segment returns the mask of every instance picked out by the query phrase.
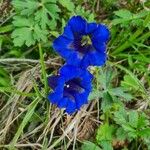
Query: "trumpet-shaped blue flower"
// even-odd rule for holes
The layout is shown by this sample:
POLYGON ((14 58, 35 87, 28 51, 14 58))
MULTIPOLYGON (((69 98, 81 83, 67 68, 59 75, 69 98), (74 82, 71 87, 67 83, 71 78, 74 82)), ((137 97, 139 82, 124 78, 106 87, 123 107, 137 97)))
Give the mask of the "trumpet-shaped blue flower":
POLYGON ((87 103, 88 96, 92 89, 92 84, 91 82, 93 77, 87 70, 72 66, 68 65, 65 65, 60 69, 59 74, 54 76, 50 76, 48 79, 49 86, 53 89, 53 92, 48 95, 48 98, 50 102, 56 105, 60 108, 65 108, 65 111, 69 114, 71 114, 77 110, 79 110, 81 106, 87 103))
POLYGON ((89 66, 100 66, 104 64, 106 60, 107 56, 106 55, 106 44, 109 39, 110 33, 108 29, 105 25, 101 24, 91 23, 87 23, 86 20, 79 16, 73 16, 68 22, 64 29, 64 33, 54 40, 53 44, 53 48, 66 60, 67 64, 85 68, 89 66))

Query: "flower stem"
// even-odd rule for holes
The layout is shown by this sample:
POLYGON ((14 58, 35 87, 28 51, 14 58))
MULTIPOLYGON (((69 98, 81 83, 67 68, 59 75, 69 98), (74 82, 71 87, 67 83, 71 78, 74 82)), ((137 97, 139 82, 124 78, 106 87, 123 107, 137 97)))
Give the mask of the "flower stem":
POLYGON ((41 49, 41 44, 39 43, 38 45, 39 49, 40 61, 42 73, 42 77, 44 80, 45 93, 47 94, 48 92, 48 83, 46 75, 46 69, 44 61, 43 52, 42 47, 41 49))

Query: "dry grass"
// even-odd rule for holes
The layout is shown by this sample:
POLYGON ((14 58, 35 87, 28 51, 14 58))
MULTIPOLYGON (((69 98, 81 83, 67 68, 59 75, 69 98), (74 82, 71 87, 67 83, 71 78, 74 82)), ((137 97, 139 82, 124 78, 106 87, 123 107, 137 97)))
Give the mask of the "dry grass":
MULTIPOLYGON (((86 105, 78 112, 74 116, 70 116, 64 113, 54 106, 50 106, 50 104, 45 97, 44 91, 40 84, 41 77, 40 68, 38 61, 31 60, 11 59, 5 59, 0 63, 6 67, 10 68, 10 65, 17 65, 17 72, 19 69, 19 73, 14 77, 15 83, 13 91, 8 95, 3 91, 0 95, 1 98, 0 113, 1 118, 0 119, 1 126, 0 127, 0 140, 1 148, 14 149, 12 148, 23 149, 29 149, 27 148, 36 149, 46 149, 50 150, 59 145, 59 149, 68 149, 72 145, 75 150, 75 141, 83 141, 94 137, 96 127, 100 123, 98 113, 96 109, 97 107, 97 102, 93 101, 86 105), (32 112, 28 113, 32 107, 30 107, 34 101, 37 101, 33 114, 32 112), (21 123, 24 122, 25 115, 28 115, 29 118, 23 127, 21 127, 21 123), (21 71, 22 61, 26 66, 26 70, 21 71), (40 119, 36 122, 32 123, 32 119, 36 116, 40 119), (41 110, 41 113, 37 112, 41 110), (39 85, 37 85, 37 80, 38 82, 39 85)), ((45 62, 47 69, 52 68, 57 68, 57 66, 61 65, 59 57, 45 62)))

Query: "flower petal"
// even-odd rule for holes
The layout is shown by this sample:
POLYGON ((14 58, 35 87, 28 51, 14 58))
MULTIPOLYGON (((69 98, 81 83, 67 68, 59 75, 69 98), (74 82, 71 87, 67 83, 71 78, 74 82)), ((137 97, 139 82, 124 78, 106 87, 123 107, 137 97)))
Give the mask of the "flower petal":
POLYGON ((86 32, 86 34, 90 34, 98 28, 98 24, 94 23, 87 23, 86 32))
POLYGON ((61 95, 61 94, 54 92, 55 93, 50 93, 48 96, 48 100, 53 104, 57 104, 59 102, 61 95))
POLYGON ((85 34, 86 24, 86 20, 84 19, 80 16, 74 16, 69 20, 68 24, 70 25, 75 36, 77 35, 77 36, 81 34, 83 34, 81 35, 85 34))
POLYGON ((48 78, 48 85, 54 90, 58 83, 59 76, 57 75, 58 76, 54 75, 49 77, 48 78))
POLYGON ((85 68, 89 66, 101 66, 105 64, 106 58, 106 53, 102 52, 104 53, 100 52, 102 53, 95 51, 88 53, 83 60, 82 63, 83 68, 85 68))
POLYGON ((98 40, 102 42, 107 42, 108 41, 110 37, 110 33, 108 29, 105 25, 99 24, 97 29, 92 33, 92 38, 96 40, 98 40))
POLYGON ((103 53, 106 52, 106 43, 104 42, 102 42, 98 40, 92 39, 92 43, 94 48, 95 48, 95 50, 103 53))
POLYGON ((92 89, 92 83, 93 75, 89 72, 85 70, 84 72, 83 70, 83 74, 80 76, 83 76, 82 80, 80 82, 81 86, 85 89, 90 92, 92 89))
POLYGON ((60 108, 66 108, 66 107, 68 103, 68 98, 64 98, 60 99, 57 106, 60 108))
POLYGON ((72 50, 70 46, 70 44, 73 42, 69 39, 68 39, 61 35, 62 36, 60 36, 54 40, 53 44, 53 48, 57 51, 55 52, 58 52, 62 57, 67 58, 70 56, 72 50))
POLYGON ((74 113, 76 109, 76 105, 75 102, 74 102, 70 100, 68 100, 68 103, 66 108, 66 112, 69 114, 70 114, 74 113))
POLYGON ((88 100, 89 92, 87 91, 81 94, 78 94, 74 97, 76 97, 76 108, 79 110, 80 109, 82 105, 87 104, 88 100))
POLYGON ((82 58, 78 52, 73 52, 67 60, 66 60, 68 65, 79 66, 80 66, 80 65, 82 58))
POLYGON ((60 69, 59 73, 60 71, 60 75, 64 76, 66 81, 75 77, 76 77, 80 76, 81 72, 81 69, 80 68, 69 65, 65 65, 60 69))
POLYGON ((63 36, 69 39, 74 40, 74 36, 70 25, 66 25, 64 28, 64 31, 63 36))

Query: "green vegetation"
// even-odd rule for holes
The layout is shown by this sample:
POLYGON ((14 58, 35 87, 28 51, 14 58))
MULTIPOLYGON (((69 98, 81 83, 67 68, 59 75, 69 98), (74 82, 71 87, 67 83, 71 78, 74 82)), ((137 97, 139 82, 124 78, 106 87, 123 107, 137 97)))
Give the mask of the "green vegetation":
POLYGON ((0 125, 0 149, 17 150, 39 149, 44 150, 102 150, 150 150, 150 1, 145 1, 129 0, 125 1, 119 0, 84 0, 86 1, 78 0, 74 1, 68 0, 12 0, 12 3, 8 0, 0 0, 0 37, 0 125), (47 84, 47 77, 52 74, 57 72, 59 67, 63 64, 63 60, 56 54, 52 48, 52 42, 61 33, 68 19, 74 15, 80 15, 86 18, 90 22, 94 21, 108 25, 111 31, 111 38, 108 44, 108 60, 105 66, 101 67, 94 67, 90 68, 91 73, 95 76, 93 83, 93 91, 89 98, 89 104, 85 105, 80 111, 72 116, 67 115, 57 108, 49 103, 46 97, 50 90, 47 84))

